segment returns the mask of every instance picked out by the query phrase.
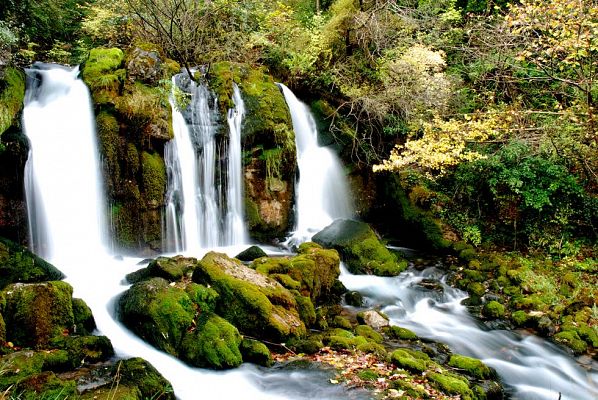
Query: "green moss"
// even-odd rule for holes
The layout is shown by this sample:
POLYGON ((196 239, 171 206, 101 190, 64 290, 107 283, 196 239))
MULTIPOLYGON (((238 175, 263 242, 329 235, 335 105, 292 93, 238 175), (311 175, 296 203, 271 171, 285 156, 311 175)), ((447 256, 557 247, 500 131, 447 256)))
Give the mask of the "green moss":
POLYGON ((144 151, 141 158, 142 170, 142 177, 143 191, 145 195, 145 200, 147 204, 155 207, 163 203, 164 201, 166 189, 166 169, 163 158, 157 153, 149 153, 144 151))
POLYGON ((176 257, 158 257, 150 262, 147 268, 147 275, 154 277, 160 277, 172 282, 176 282, 193 269, 196 259, 178 256, 176 257))
POLYGON ((348 330, 352 329, 352 325, 350 321, 346 318, 339 315, 335 316, 331 323, 331 326, 343 329, 348 330))
POLYGON ((88 58, 83 65, 82 74, 83 81, 90 87, 95 104, 115 103, 115 100, 118 96, 125 79, 125 70, 121 68, 124 60, 124 53, 118 48, 97 48, 91 50, 88 58))
POLYGON ((186 334, 181 345, 181 358, 195 366, 222 369, 233 368, 239 366, 243 361, 239 347, 242 341, 241 336, 236 328, 224 319, 213 313, 202 313, 199 319, 196 330, 186 334))
POLYGON ((199 308, 199 312, 214 312, 217 302, 219 295, 214 289, 206 287, 206 286, 194 283, 189 283, 185 289, 185 290, 189 297, 199 308))
MULTIPOLYGON (((152 88, 136 81, 134 84, 127 87, 127 92, 117 98, 115 103, 116 109, 124 118, 127 121, 130 128, 139 130, 143 129, 146 125, 162 117, 162 112, 164 107, 162 94, 158 88, 152 88)), ((136 139, 140 142, 143 138, 138 138, 136 139)))
POLYGON ((42 372, 42 373, 30 376, 27 377, 18 383, 13 389, 15 393, 19 393, 18 398, 25 400, 52 399, 69 398, 76 396, 77 394, 76 382, 72 380, 64 380, 60 379, 52 372, 42 372))
POLYGON ((42 371, 55 370, 63 370, 71 368, 71 364, 68 352, 64 350, 34 351, 28 350, 24 350, 8 354, 2 358, 2 374, 0 374, 0 390, 3 391, 23 381, 29 377, 41 373, 42 371))
POLYGON ((332 329, 326 333, 330 336, 337 336, 351 339, 355 337, 353 333, 348 330, 337 328, 333 329, 332 329))
POLYGON ((242 265, 238 260, 232 259, 223 254, 210 252, 198 263, 192 278, 195 283, 210 285, 219 293, 216 312, 239 328, 243 332, 252 336, 270 340, 284 341, 291 337, 305 335, 305 326, 300 320, 294 296, 286 289, 271 279, 242 265), (237 279, 232 275, 241 271, 245 271, 244 279, 237 279), (248 282, 253 278, 256 283, 248 282))
POLYGON ((471 400, 475 397, 467 382, 452 375, 433 372, 433 373, 428 374, 428 378, 439 386, 439 388, 446 392, 450 394, 455 394, 460 395, 463 400, 471 400))
POLYGON ((378 357, 382 358, 386 358, 387 352, 384 346, 380 344, 371 342, 367 342, 369 343, 362 344, 357 346, 357 350, 361 351, 365 353, 370 353, 374 354, 378 357))
POLYGON ((496 301, 491 301, 483 305, 482 313, 485 317, 495 319, 503 318, 505 314, 505 306, 500 303, 496 301))
POLYGON ((140 358, 133 358, 131 359, 119 361, 113 368, 113 374, 120 376, 120 383, 125 385, 137 387, 141 393, 141 397, 145 399, 176 400, 170 383, 150 364, 146 361, 140 358))
POLYGON ((471 282, 467 287, 467 291, 472 294, 476 296, 480 297, 484 295, 486 290, 483 284, 482 284, 478 282, 471 282))
POLYGON ((312 354, 318 353, 320 349, 324 347, 324 345, 322 341, 318 339, 312 337, 307 339, 293 339, 288 342, 287 345, 289 347, 297 353, 312 354))
POLYGON ((2 310, 7 328, 7 339, 16 345, 40 348, 45 348, 51 338, 60 335, 72 328, 74 321, 71 296, 72 296, 72 288, 69 284, 59 281, 52 281, 47 283, 29 284, 15 284, 7 286, 0 295, 6 302, 2 310))
POLYGON ((465 371, 469 374, 477 378, 482 379, 487 379, 492 378, 494 374, 493 374, 491 369, 478 359, 472 358, 456 354, 454 354, 450 357, 448 365, 465 371))
POLYGON ((353 342, 351 338, 348 338, 340 336, 331 336, 327 338, 326 338, 324 342, 332 349, 335 350, 344 350, 353 349, 353 342))
POLYGON ((15 68, 8 67, 4 69, 4 80, 0 82, 0 136, 11 126, 16 122, 16 118, 21 108, 22 110, 25 91, 25 76, 23 72, 15 68))
POLYGON ((417 372, 424 372, 427 368, 427 361, 424 359, 415 356, 413 353, 409 352, 405 349, 397 349, 391 353, 391 360, 397 367, 406 369, 410 371, 417 372))
POLYGON ((580 324, 580 326, 576 328, 579 337, 591 346, 598 349, 598 335, 595 329, 591 327, 586 324, 580 324))
POLYGON ((518 311, 513 312, 511 318, 516 326, 521 327, 526 325, 529 319, 529 318, 526 312, 522 310, 518 310, 518 311))
POLYGON ((64 275, 52 265, 31 252, 24 247, 7 239, 0 237, 0 290, 12 283, 30 283, 54 280, 60 280, 64 278, 64 275))
POLYGON ((77 336, 75 337, 67 336, 65 337, 56 337, 51 342, 52 347, 67 351, 68 355, 68 363, 71 368, 77 368, 81 366, 85 363, 92 364, 107 360, 114 356, 114 351, 110 340, 105 336, 77 336))
POLYGON ((87 305, 82 299, 74 298, 72 302, 73 313, 76 330, 74 333, 81 335, 86 335, 91 334, 96 327, 95 321, 91 309, 87 305))
POLYGON ((378 373, 370 369, 365 369, 358 372, 357 376, 361 379, 365 381, 376 381, 379 377, 378 373))
POLYGON ((408 329, 397 326, 390 326, 386 329, 386 333, 391 337, 396 339, 405 340, 416 340, 419 338, 418 337, 415 333, 408 329))
POLYGON ((108 176, 107 182, 109 193, 114 194, 117 183, 121 173, 118 154, 119 140, 119 123, 113 114, 102 110, 96 117, 96 124, 98 139, 104 167, 108 176))
POLYGON ((372 341, 376 343, 381 343, 383 342, 383 338, 381 334, 377 332, 371 327, 367 325, 360 325, 355 328, 355 333, 366 338, 370 341, 372 341))
POLYGON ((169 286, 168 282, 161 278, 152 278, 152 279, 135 284, 123 295, 119 301, 120 318, 125 325, 142 338, 160 349, 177 356, 177 350, 185 334, 194 321, 195 309, 194 304, 186 293, 182 289, 169 286))
POLYGON ((273 361, 269 350, 265 344, 256 340, 244 338, 241 343, 240 350, 244 361, 267 367, 272 365, 273 361))
POLYGON ((586 342, 581 339, 576 331, 572 330, 559 332, 554 336, 554 340, 559 343, 564 345, 570 348, 577 354, 582 354, 587 350, 587 346, 586 342))
POLYGON ((295 291, 295 298, 297 305, 298 312, 301 319, 307 327, 314 325, 316 321, 316 315, 314 306, 310 298, 305 296, 302 296, 299 292, 295 291))

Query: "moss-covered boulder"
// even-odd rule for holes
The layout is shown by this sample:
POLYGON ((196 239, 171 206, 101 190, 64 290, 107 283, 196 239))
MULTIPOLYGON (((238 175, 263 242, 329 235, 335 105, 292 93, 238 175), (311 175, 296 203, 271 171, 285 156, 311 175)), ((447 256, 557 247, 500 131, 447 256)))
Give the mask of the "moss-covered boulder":
POLYGON ((447 365, 464 371, 468 374, 476 378, 481 379, 489 379, 495 377, 495 374, 493 370, 484 364, 481 360, 457 354, 452 354, 447 365))
POLYGON ((305 326, 300 318, 295 298, 292 293, 276 281, 269 277, 243 265, 240 261, 219 253, 210 252, 197 264, 192 277, 194 282, 211 286, 219 294, 216 304, 216 312, 238 328, 242 333, 267 340, 284 341, 291 337, 301 336, 305 334, 305 326))
POLYGON ((240 349, 242 339, 237 329, 226 320, 212 313, 204 313, 199 317, 196 328, 193 331, 186 334, 181 344, 181 358, 192 365, 217 369, 223 369, 238 367, 243 361, 240 349))
POLYGON ((1 312, 6 323, 6 339, 19 346, 46 348, 51 338, 62 335, 72 329, 74 322, 72 302, 72 288, 69 284, 59 281, 52 281, 43 283, 27 284, 20 283, 8 285, 0 294, 2 301, 1 312))
POLYGON ((74 320, 74 334, 83 335, 87 335, 91 334, 96 327, 96 323, 91 310, 87 304, 81 299, 73 298, 72 300, 72 304, 74 320))
POLYGON ((428 375, 428 378, 436 384, 439 388, 447 393, 451 394, 460 395, 462 400, 471 400, 475 398, 474 394, 470 387, 468 382, 465 378, 454 375, 443 373, 433 372, 428 375))
POLYGON ((327 250, 314 243, 304 243, 299 247, 297 257, 275 257, 269 258, 265 257, 257 259, 252 263, 252 267, 257 271, 272 277, 289 289, 298 289, 302 295, 310 298, 314 304, 336 303, 338 299, 331 299, 334 289, 334 285, 340 274, 340 262, 338 254, 335 250, 327 250))
MULTIPOLYGON (((179 280, 192 271, 197 261, 195 258, 189 258, 181 256, 177 256, 173 257, 159 257, 149 263, 145 270, 145 274, 149 277, 158 277, 163 278, 171 282, 174 282, 179 280)), ((131 281, 128 276, 127 275, 127 280, 131 281)))
POLYGON ((337 220, 313 236, 312 240, 326 248, 332 248, 338 250, 342 258, 351 272, 358 274, 372 274, 386 276, 393 276, 398 274, 404 270, 407 266, 407 261, 400 260, 383 245, 368 224, 362 222, 351 220, 337 220))
POLYGON ((405 369, 413 372, 420 373, 426 370, 428 366, 428 362, 430 361, 429 357, 424 353, 408 349, 398 349, 393 351, 391 355, 391 360, 397 367, 405 369))
POLYGON ((292 205, 294 198, 294 180, 296 165, 296 154, 294 136, 290 114, 283 95, 271 76, 262 69, 257 69, 244 64, 222 62, 211 64, 208 76, 209 84, 218 96, 220 108, 223 116, 232 105, 233 82, 240 87, 247 112, 242 129, 242 146, 244 154, 245 207, 247 224, 252 237, 262 241, 284 236, 292 224, 292 205))
POLYGON ((240 348, 241 353, 245 362, 249 362, 266 367, 271 366, 273 362, 271 354, 267 346, 263 343, 259 341, 251 339, 244 338, 241 343, 240 348))
POLYGON ((183 289, 169 285, 169 282, 162 278, 153 278, 135 284, 123 294, 118 303, 120 319, 125 325, 139 336, 156 347, 173 355, 178 355, 178 350, 187 331, 194 322, 196 307, 187 294, 183 289))
POLYGON ((51 264, 32 253, 24 247, 9 240, 0 237, 0 290, 12 283, 29 283, 60 280, 64 278, 63 274, 51 264))
POLYGON ((258 246, 253 245, 249 247, 235 256, 235 258, 236 258, 242 261, 249 262, 261 257, 265 257, 268 255, 258 246))
POLYGON ((90 50, 89 56, 83 65, 82 72, 82 78, 91 90, 93 100, 95 104, 104 104, 108 103, 113 104, 118 96, 125 79, 126 73, 123 64, 125 55, 122 50, 115 48, 96 48, 90 50))
POLYGON ((141 395, 140 398, 147 399, 174 400, 175 398, 171 385, 150 363, 140 358, 133 358, 131 359, 119 361, 113 368, 115 374, 118 374, 121 383, 127 386, 137 387, 141 395))

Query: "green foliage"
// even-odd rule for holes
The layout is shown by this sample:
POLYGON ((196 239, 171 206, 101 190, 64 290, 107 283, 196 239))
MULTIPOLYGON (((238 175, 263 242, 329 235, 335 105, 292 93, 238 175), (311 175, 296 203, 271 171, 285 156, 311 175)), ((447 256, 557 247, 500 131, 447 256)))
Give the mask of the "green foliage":
POLYGON ((125 70, 121 68, 124 61, 124 53, 119 48, 95 48, 90 51, 89 56, 83 65, 82 74, 83 79, 90 89, 95 103, 98 104, 110 103, 114 104, 116 98, 119 94, 125 78, 125 70))
POLYGON ((1 139, 1 135, 12 125, 16 122, 16 118, 23 105, 25 90, 25 77, 23 72, 15 68, 8 67, 4 71, 4 77, 0 81, 0 141, 1 139))

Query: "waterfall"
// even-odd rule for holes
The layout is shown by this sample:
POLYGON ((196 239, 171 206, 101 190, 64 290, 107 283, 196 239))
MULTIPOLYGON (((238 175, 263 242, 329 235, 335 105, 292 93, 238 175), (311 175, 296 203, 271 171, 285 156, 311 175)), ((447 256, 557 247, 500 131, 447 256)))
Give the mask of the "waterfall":
POLYGON ((173 77, 173 93, 171 97, 174 137, 166 146, 165 154, 168 176, 167 204, 165 218, 165 235, 166 250, 172 252, 184 251, 196 255, 203 249, 244 243, 248 239, 243 220, 241 146, 240 142, 242 121, 245 111, 239 89, 235 84, 233 99, 235 107, 228 111, 227 121, 230 133, 226 142, 219 136, 218 111, 216 99, 205 84, 196 84, 185 73, 173 77), (191 95, 191 104, 184 110, 179 110, 174 99, 174 90, 183 90, 191 95))
POLYGON ((33 249, 40 255, 50 259, 64 258, 68 256, 78 257, 101 252, 105 236, 105 203, 98 165, 99 159, 96 140, 95 127, 89 92, 84 83, 78 79, 78 68, 71 70, 60 68, 47 69, 46 65, 37 65, 28 71, 28 88, 23 115, 24 130, 31 143, 31 150, 26 166, 26 194, 33 249))
POLYGON ((299 173, 299 177, 296 187, 296 225, 289 242, 293 244, 310 240, 312 236, 338 218, 351 218, 354 214, 347 182, 342 166, 337 156, 329 148, 318 146, 318 134, 315 121, 308 107, 296 98, 292 91, 284 85, 280 85, 291 114, 296 143, 299 173))

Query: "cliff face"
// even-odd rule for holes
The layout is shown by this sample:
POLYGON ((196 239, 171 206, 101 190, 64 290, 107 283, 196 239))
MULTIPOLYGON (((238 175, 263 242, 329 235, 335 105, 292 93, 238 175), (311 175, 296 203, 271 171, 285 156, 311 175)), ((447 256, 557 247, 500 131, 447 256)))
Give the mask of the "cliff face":
POLYGON ((6 237, 23 244, 27 242, 28 233, 27 222, 27 214, 23 188, 24 168, 27 159, 29 148, 28 140, 21 131, 21 116, 25 87, 25 74, 19 70, 11 67, 5 67, 0 74, 0 237, 6 237))

